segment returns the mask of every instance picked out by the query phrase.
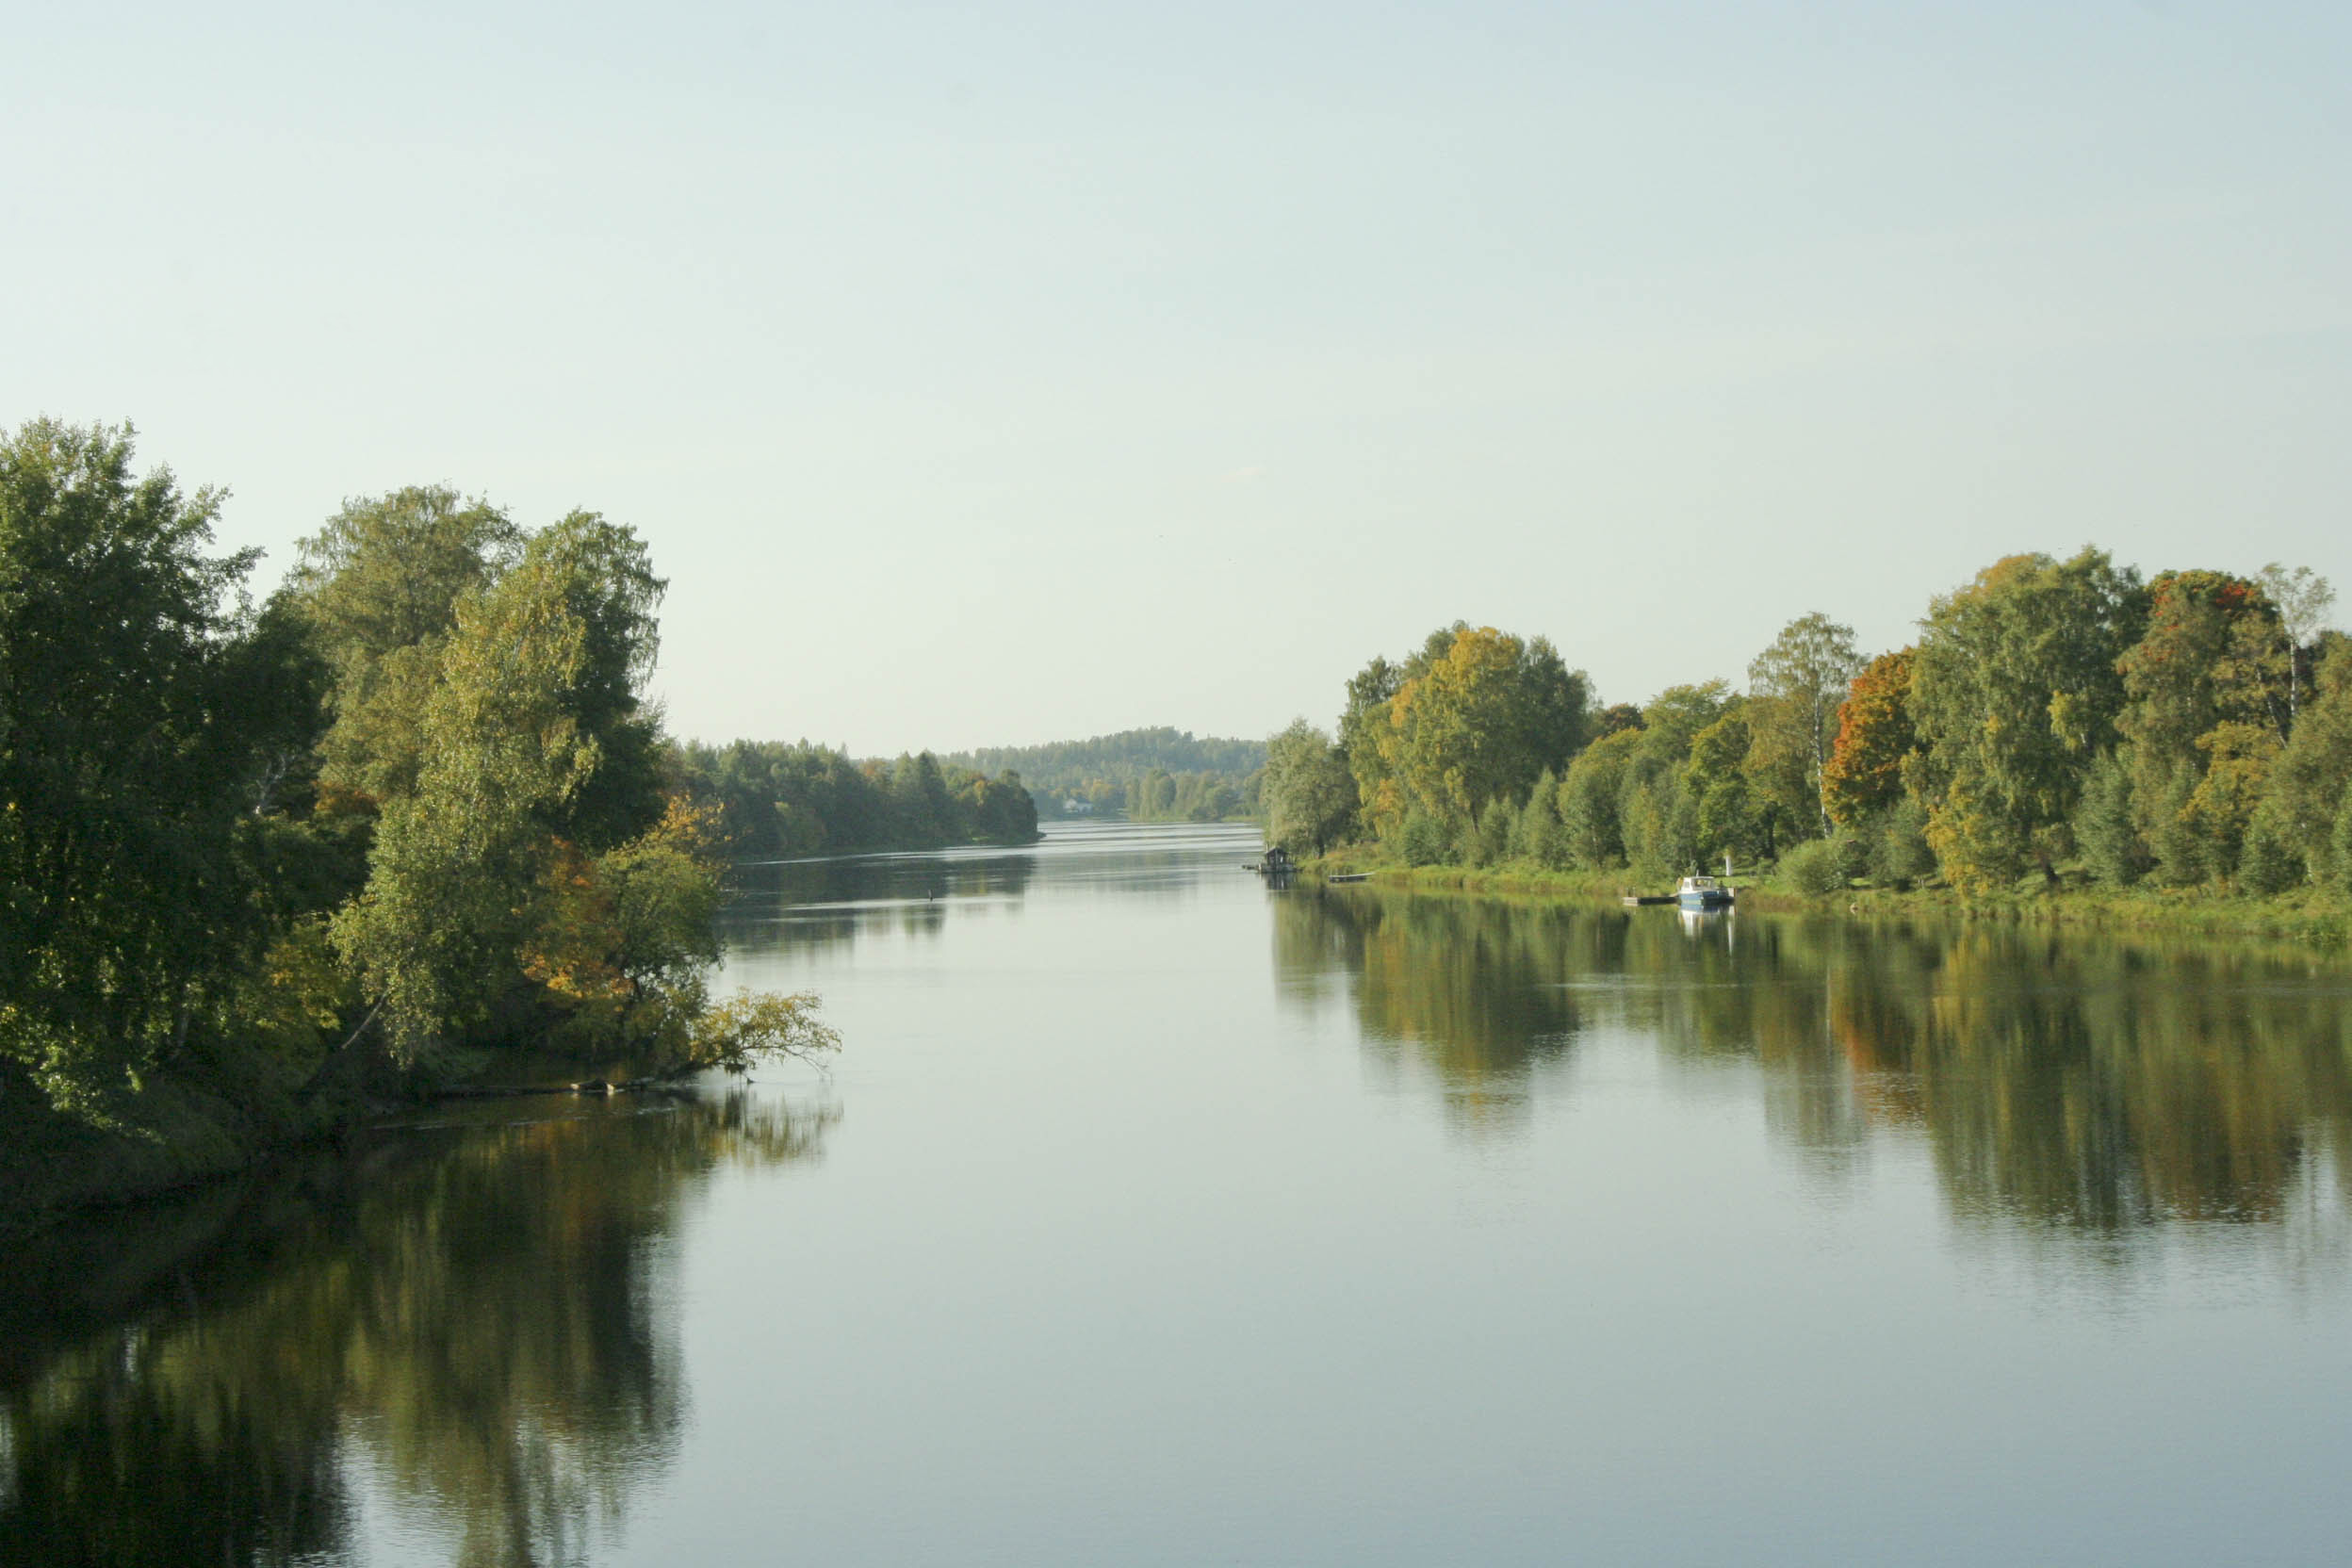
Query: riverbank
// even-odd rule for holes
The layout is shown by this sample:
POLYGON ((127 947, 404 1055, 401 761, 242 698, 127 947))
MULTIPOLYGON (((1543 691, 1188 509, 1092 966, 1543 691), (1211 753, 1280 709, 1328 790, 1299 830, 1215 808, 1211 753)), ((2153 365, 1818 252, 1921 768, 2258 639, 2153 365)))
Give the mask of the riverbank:
MULTIPOLYGON (((2332 950, 2352 945, 2352 902, 2320 890, 2264 898, 2196 888, 2108 889, 2083 886, 1969 895, 1937 883, 1905 890, 1857 887, 1828 894, 1801 893, 1768 872, 1732 877, 1741 906, 1770 912, 1843 913, 1860 916, 1936 916, 2031 924, 2289 940, 2332 950)), ((1664 892, 1669 888, 1642 883, 1632 871, 1557 871, 1515 862, 1485 867, 1441 865, 1408 867, 1357 851, 1336 851, 1308 864, 1314 875, 1365 874, 1375 885, 1568 901, 1615 901, 1628 892, 1664 892)))
POLYGON ((304 1082, 252 1062, 234 1085, 155 1074, 105 1127, 59 1115, 20 1080, 0 1085, 0 1184, 11 1197, 0 1218, 0 1236, 43 1231, 78 1214, 153 1203, 240 1176, 295 1152, 346 1141, 351 1135, 440 1101, 563 1094, 589 1085, 598 1093, 661 1085, 674 1087, 672 1079, 648 1080, 624 1063, 578 1060, 541 1053, 479 1051, 454 1054, 447 1070, 429 1078, 398 1071, 379 1058, 352 1058, 304 1082))

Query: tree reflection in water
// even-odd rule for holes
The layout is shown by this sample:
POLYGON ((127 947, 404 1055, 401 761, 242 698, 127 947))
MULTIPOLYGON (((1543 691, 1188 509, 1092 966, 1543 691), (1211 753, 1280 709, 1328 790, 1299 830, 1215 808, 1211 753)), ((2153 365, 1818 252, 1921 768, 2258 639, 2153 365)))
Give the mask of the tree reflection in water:
POLYGON ((617 1525, 629 1499, 675 1453, 686 1408, 664 1241, 688 1198, 723 1165, 785 1163, 813 1157, 837 1116, 736 1092, 685 1104, 516 1111, 539 1102, 498 1102, 504 1121, 388 1135, 328 1180, 313 1168, 266 1198, 267 1220, 203 1271, 221 1298, 207 1305, 184 1297, 74 1347, 0 1397, 0 1560, 41 1564, 287 1562, 349 1545, 356 1504, 348 1488, 356 1459, 396 1501, 454 1537, 456 1561, 488 1565, 575 1561, 595 1531, 617 1525))
POLYGON ((1344 974, 1368 1047, 1427 1068, 1473 1128, 1509 1130, 1534 1065, 1601 1027, 1647 1034, 1674 1059, 1756 1063, 1773 1132, 1814 1154, 1850 1155, 1885 1128, 1924 1136, 1951 1206, 1964 1218, 2115 1233, 2169 1221, 2277 1221, 2312 1182, 2352 1200, 2352 972, 2304 951, 2073 932, 2051 934, 1992 922, 1917 924, 1748 915, 1683 923, 1673 912, 1546 906, 1495 899, 1303 890, 1276 903, 1276 958, 1287 996, 1311 998, 1330 974, 1344 974))

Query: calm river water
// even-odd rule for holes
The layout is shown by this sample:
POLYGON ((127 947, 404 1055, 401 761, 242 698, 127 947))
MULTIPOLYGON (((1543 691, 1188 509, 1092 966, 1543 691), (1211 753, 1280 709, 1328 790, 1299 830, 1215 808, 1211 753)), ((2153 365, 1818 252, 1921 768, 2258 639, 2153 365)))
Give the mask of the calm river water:
POLYGON ((1241 869, 1257 840, 1233 828, 1063 828, 1039 847, 745 869, 731 920, 731 982, 819 992, 847 1044, 829 1078, 794 1068, 687 1106, 526 1101, 433 1118, 21 1257, 0 1377, 0 1558, 9 1561, 691 1564, 2322 1563, 2352 1546, 2352 972, 2286 951, 1753 915, 1722 918, 1262 884, 1241 869), (220 1233, 200 1265, 151 1275, 174 1244, 220 1233))

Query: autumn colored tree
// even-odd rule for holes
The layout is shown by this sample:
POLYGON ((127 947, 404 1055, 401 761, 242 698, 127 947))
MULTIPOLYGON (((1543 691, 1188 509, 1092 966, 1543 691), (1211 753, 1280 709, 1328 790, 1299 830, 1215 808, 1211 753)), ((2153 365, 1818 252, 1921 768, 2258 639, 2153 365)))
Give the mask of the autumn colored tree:
POLYGON ((1524 640, 1490 628, 1457 627, 1434 635, 1406 669, 1386 707, 1386 726, 1370 730, 1379 760, 1365 805, 1380 831, 1390 831, 1415 807, 1441 823, 1452 838, 1494 799, 1521 797, 1543 771, 1562 765, 1581 745, 1588 689, 1584 675, 1568 671, 1547 639, 1524 640))
POLYGON ((1876 657, 1853 681, 1839 711, 1837 735, 1822 771, 1822 801, 1832 821, 1844 826, 1894 806, 1903 795, 1903 766, 1918 746, 1909 704, 1917 650, 1909 647, 1876 657))

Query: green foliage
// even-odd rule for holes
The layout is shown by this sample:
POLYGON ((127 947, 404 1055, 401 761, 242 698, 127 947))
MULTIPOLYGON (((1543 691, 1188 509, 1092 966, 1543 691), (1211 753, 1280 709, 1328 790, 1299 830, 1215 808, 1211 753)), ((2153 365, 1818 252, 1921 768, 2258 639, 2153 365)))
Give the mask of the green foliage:
POLYGON ((1816 612, 1791 622, 1750 665, 1752 746, 1747 765, 1759 808, 1771 817, 1776 836, 1806 836, 1827 832, 1831 823, 1822 798, 1822 776, 1838 731, 1839 709, 1865 665, 1854 645, 1852 629, 1816 612))
POLYGON ((740 1075, 760 1061, 781 1057, 813 1061, 839 1049, 839 1034, 817 1019, 818 998, 810 992, 789 995, 739 991, 734 997, 704 1010, 696 1020, 679 1067, 692 1070, 717 1068, 740 1075))
POLYGON ((2307 694, 2289 742, 2274 764, 2262 809, 2271 832, 2297 853, 2315 875, 2324 876, 2331 859, 2331 835, 2341 803, 2352 788, 2352 641, 2331 632, 2322 642, 2312 690, 2307 694))
POLYGON ((1915 799, 1903 798, 1872 820, 1875 829, 1867 873, 1872 881, 1884 887, 1905 888, 1934 873, 1936 865, 1926 834, 1928 817, 1925 808, 1915 799))
POLYGON ((2352 793, 2347 793, 2341 804, 2332 825, 2330 847, 2330 858, 2334 882, 2340 890, 2352 893, 2352 793))
POLYGON ((2238 881, 2243 890, 2262 897, 2288 892, 2306 879, 2307 874, 2302 855, 2279 836, 2271 821, 2258 811, 2248 825, 2237 869, 2238 881))
POLYGON ((1269 843, 1317 856, 1348 835, 1356 822, 1356 785, 1344 758, 1329 738, 1300 718, 1267 742, 1260 796, 1269 843))
POLYGON ((2148 598, 2132 570, 2115 568, 2105 554, 2087 548, 2064 564, 2043 555, 2013 556, 1984 570, 1969 586, 1933 601, 1916 658, 1910 705, 1923 748, 1916 778, 1930 813, 1929 838, 1947 877, 1966 890, 2002 885, 2032 859, 2050 876, 2058 843, 2048 831, 2067 822, 2094 758, 2115 740, 2115 721, 2126 697, 2116 662, 2139 638, 2148 598))
POLYGON ((2146 874, 2153 863, 2134 819, 2132 802, 2134 772, 2127 749, 2104 751, 2093 761, 2075 811, 2074 827, 2079 851, 2095 877, 2107 886, 2120 888, 2133 884, 2146 874))
POLYGON ((1510 858, 1551 870, 1565 869, 1565 844, 1557 810, 1559 782, 1548 768, 1538 778, 1528 797, 1511 823, 1507 853, 1510 858))
POLYGON ((1443 822, 1425 811, 1415 808, 1407 812, 1396 835, 1398 851, 1409 867, 1435 864, 1446 859, 1450 847, 1443 822))
POLYGON ((135 479, 131 431, 32 420, 0 444, 0 1061, 25 1074, 57 1106, 100 1122, 152 1070, 236 1039, 241 973, 270 945, 281 783, 316 734, 323 674, 278 604, 255 614, 239 595, 255 555, 207 555, 218 493, 183 494, 166 469, 135 479))
POLYGON ((519 554, 523 535, 503 512, 445 487, 413 487, 348 503, 315 534, 302 541, 288 589, 335 674, 331 727, 319 747, 322 780, 332 789, 379 803, 412 792, 421 761, 423 711, 460 599, 487 587, 519 554))
POLYGON ((1267 761, 1266 743, 1194 736, 1165 727, 1027 747, 988 748, 941 757, 943 768, 1000 779, 1009 771, 1028 782, 1041 815, 1065 815, 1065 802, 1075 801, 1084 813, 1122 813, 1135 821, 1217 821, 1252 810, 1257 805, 1256 776, 1267 761))
MULTIPOLYGON (((1420 654, 1408 662, 1383 708, 1384 723, 1353 709, 1342 719, 1365 812, 1375 829, 1387 834, 1412 809, 1423 810, 1456 832, 1473 825, 1492 801, 1523 796, 1544 771, 1562 765, 1581 744, 1589 691, 1584 676, 1568 671, 1546 639, 1525 641, 1496 629, 1459 625, 1431 636, 1420 654), (1359 765, 1354 751, 1368 743, 1378 760, 1359 765)), ((1369 669, 1359 679, 1367 694, 1386 678, 1369 669)))
MULTIPOLYGON (((307 541, 286 593, 256 609, 241 593, 253 555, 207 555, 217 496, 183 496, 167 471, 133 478, 129 432, 33 422, 0 445, 0 1099, 27 1085, 80 1122, 205 1142, 195 1164, 221 1168, 268 1133, 302 1124, 305 1099, 377 1022, 401 1063, 526 1041, 679 1069, 827 1038, 793 1024, 791 999, 711 1011, 706 994, 720 885, 711 815, 668 794, 668 747, 641 694, 653 667, 661 582, 634 532, 580 511, 532 535, 449 489, 411 489, 348 505, 307 541), (154 1110, 181 1101, 223 1108, 190 1118, 154 1110)), ((968 809, 988 820, 1035 819, 1018 782, 975 787, 968 809)), ((958 806, 928 758, 908 764, 905 790, 931 814, 958 806)))
POLYGON ((1626 856, 1619 804, 1630 765, 1643 743, 1639 727, 1615 731, 1595 742, 1574 760, 1559 785, 1558 807, 1565 857, 1570 865, 1587 869, 1599 869, 1623 864, 1626 856))
POLYGON ((1471 864, 1484 866, 1500 864, 1510 858, 1510 841, 1519 815, 1518 808, 1506 796, 1489 802, 1478 816, 1471 864))
POLYGON ((970 842, 1027 843, 1037 838, 1036 802, 1017 773, 990 778, 923 754, 889 763, 858 764, 840 750, 808 744, 737 741, 722 747, 689 742, 676 748, 672 763, 691 792, 719 809, 721 840, 730 854, 742 858, 786 858, 886 849, 931 848, 970 842))
POLYGON ((1376 658, 1350 680, 1338 749, 1355 778, 1366 825, 1395 846, 1416 813, 1415 858, 1673 876, 1723 859, 1765 860, 1835 826, 1835 853, 1847 878, 1903 887, 1939 873, 1964 898, 2006 889, 2031 869, 2055 889, 2061 864, 2080 858, 2099 882, 2121 889, 2144 880, 2277 890, 2326 874, 2340 806, 2352 783, 2352 643, 2319 628, 2331 595, 2312 574, 2267 570, 2259 583, 2208 570, 2167 571, 2145 587, 2136 572, 2088 547, 2070 558, 2010 556, 1931 605, 1919 645, 1863 663, 1846 628, 1817 612, 1793 621, 1751 666, 1744 698, 1720 680, 1666 689, 1642 709, 1583 700, 1573 731, 1592 741, 1561 764, 1531 762, 1519 671, 1540 664, 1555 707, 1584 688, 1547 647, 1457 622, 1399 663, 1376 658), (1489 818, 1492 801, 1516 802, 1507 833, 1489 818), (2314 676, 2298 705, 2298 671, 2314 676))
POLYGON ((1780 875, 1798 892, 1815 896, 1842 891, 1849 884, 1841 848, 1832 841, 1817 839, 1802 842, 1783 856, 1779 863, 1780 875))

